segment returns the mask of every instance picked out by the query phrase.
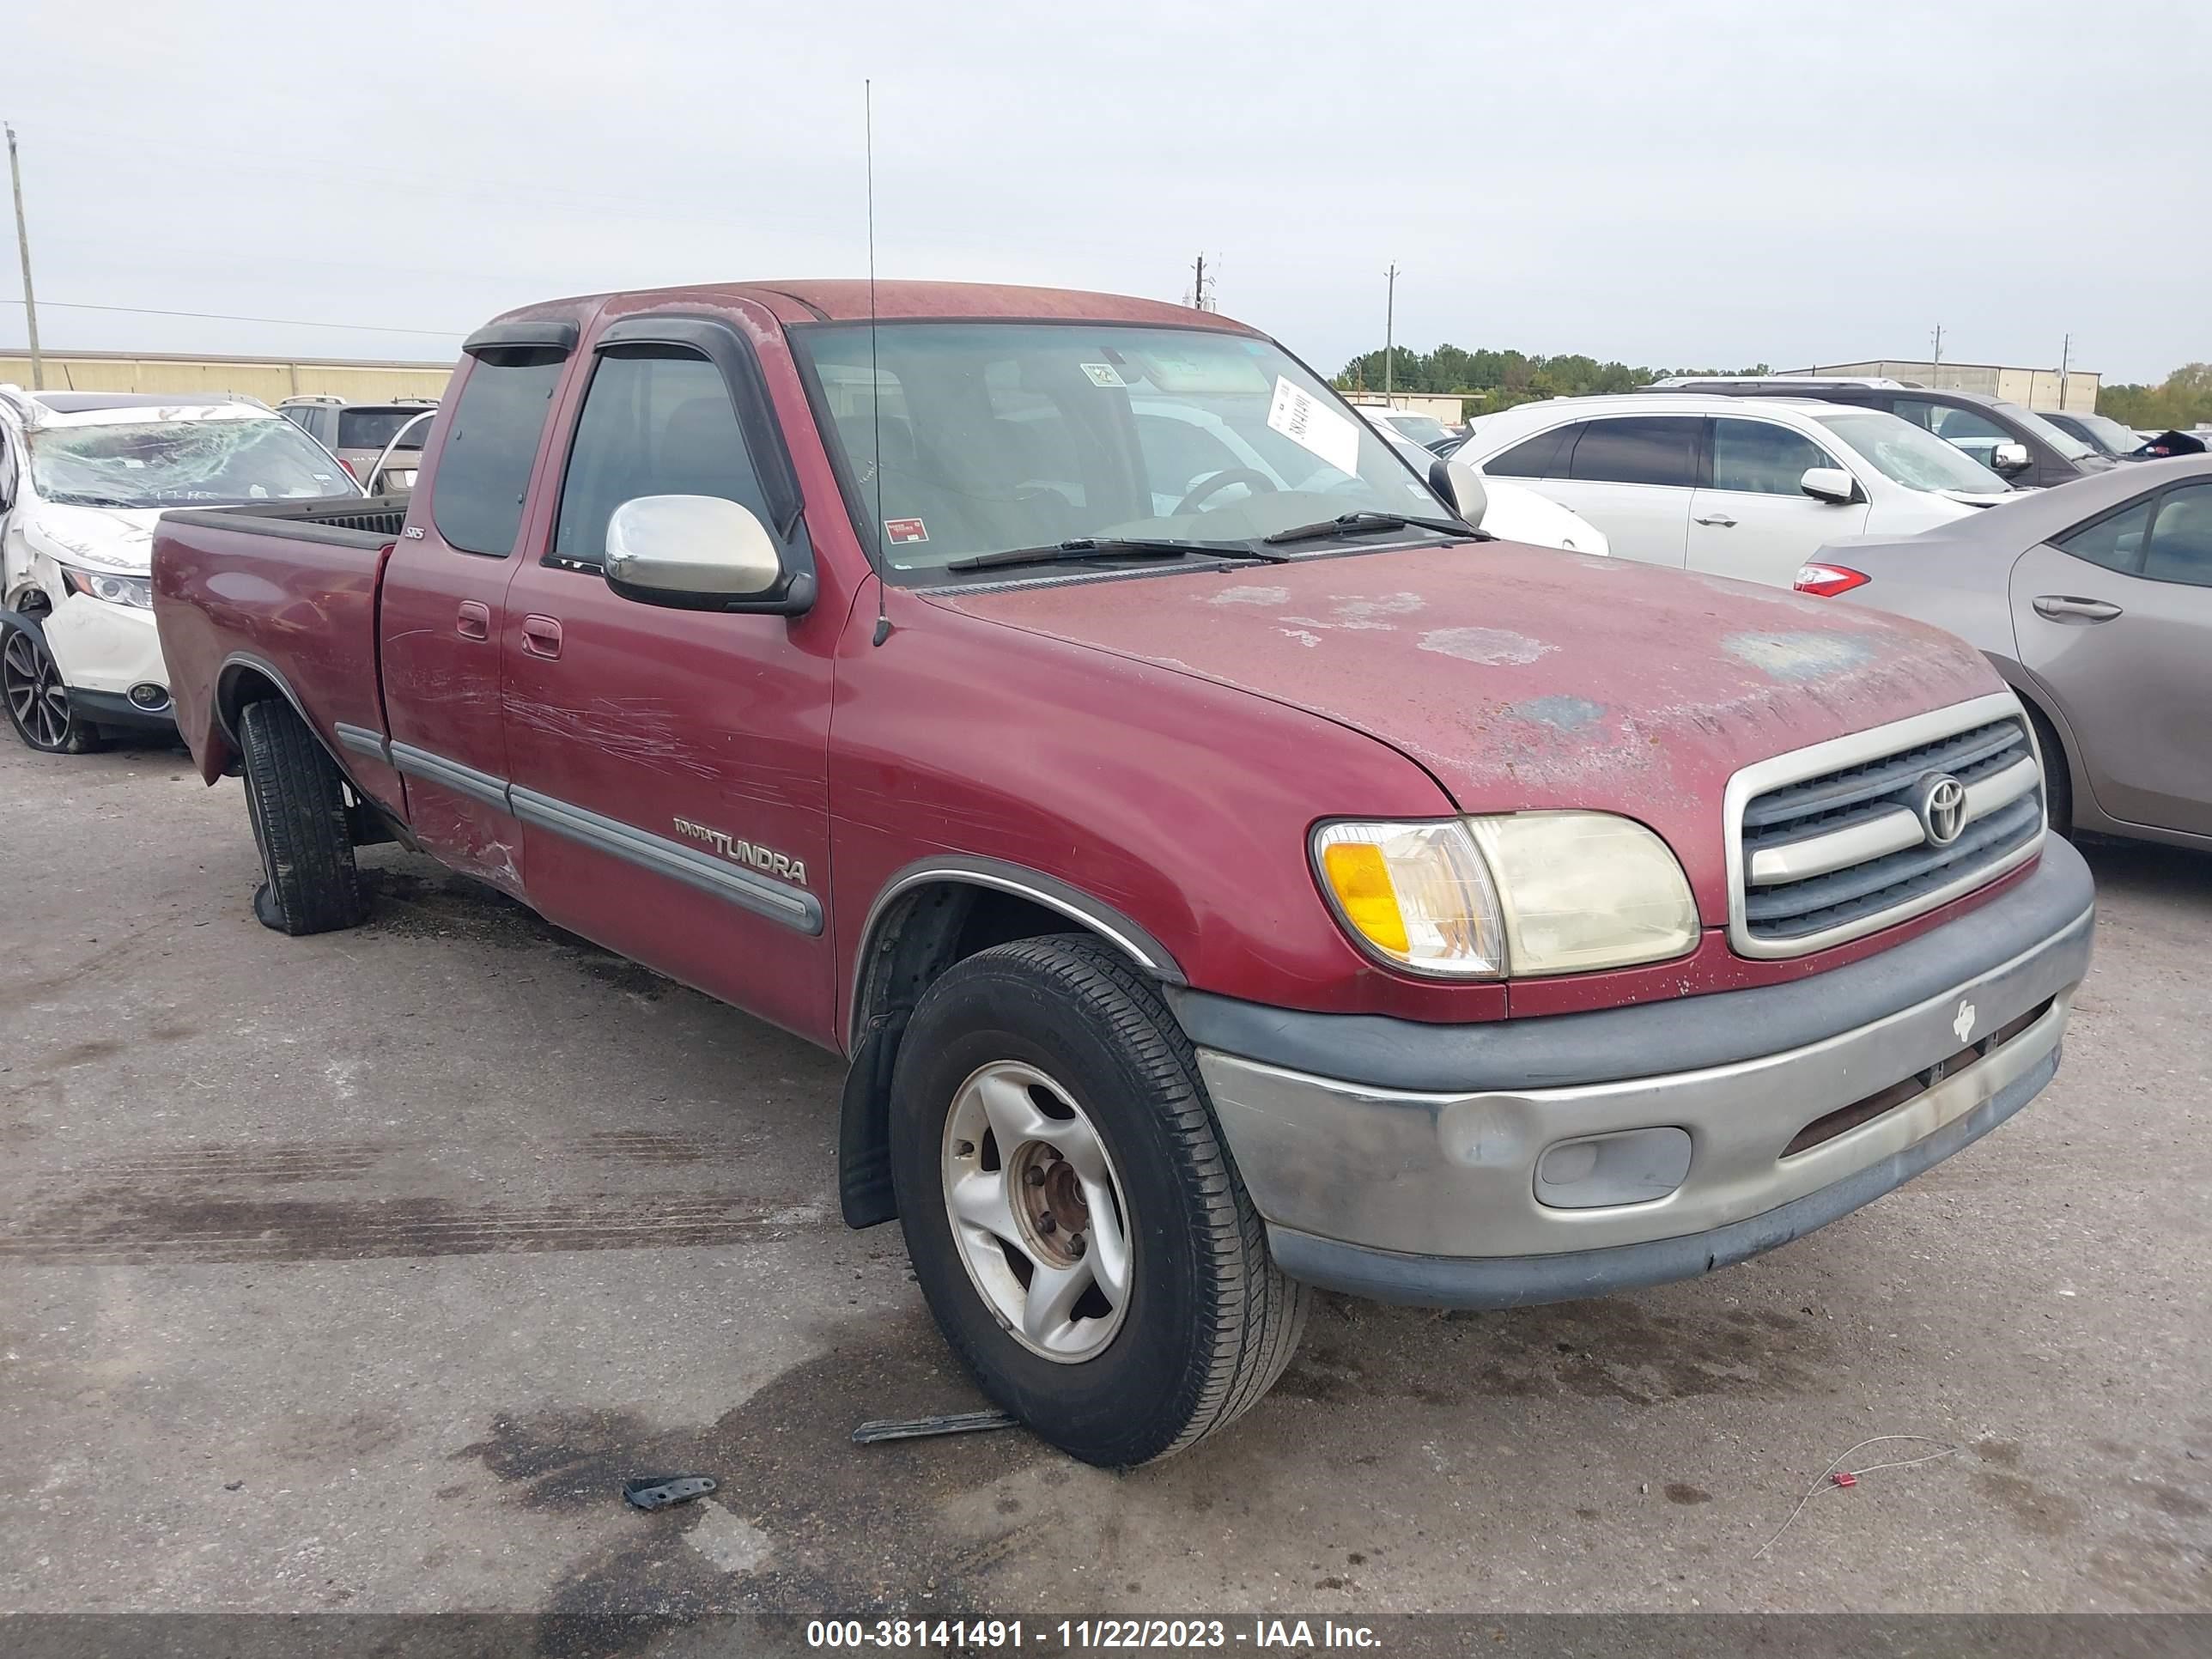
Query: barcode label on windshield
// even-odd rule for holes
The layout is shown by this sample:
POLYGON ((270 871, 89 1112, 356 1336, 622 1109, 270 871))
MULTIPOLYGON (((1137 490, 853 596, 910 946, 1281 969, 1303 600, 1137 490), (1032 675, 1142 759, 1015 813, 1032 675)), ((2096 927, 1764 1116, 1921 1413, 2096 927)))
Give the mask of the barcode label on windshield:
POLYGON ((1340 415, 1282 376, 1278 376, 1267 424, 1340 471, 1351 476, 1357 474, 1359 437, 1355 422, 1340 415))

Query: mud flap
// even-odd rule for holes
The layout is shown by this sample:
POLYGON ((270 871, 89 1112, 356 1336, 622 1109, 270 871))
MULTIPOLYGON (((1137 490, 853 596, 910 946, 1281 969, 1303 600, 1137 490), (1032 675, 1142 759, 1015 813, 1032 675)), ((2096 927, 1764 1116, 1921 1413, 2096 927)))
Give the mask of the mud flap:
POLYGON ((897 1026, 875 1029, 865 1038, 850 1066, 842 1095, 839 1159, 839 1189, 842 1218, 848 1227, 858 1231, 896 1218, 897 1208, 890 1170, 889 1097, 897 1039, 903 1030, 903 1019, 897 1026))

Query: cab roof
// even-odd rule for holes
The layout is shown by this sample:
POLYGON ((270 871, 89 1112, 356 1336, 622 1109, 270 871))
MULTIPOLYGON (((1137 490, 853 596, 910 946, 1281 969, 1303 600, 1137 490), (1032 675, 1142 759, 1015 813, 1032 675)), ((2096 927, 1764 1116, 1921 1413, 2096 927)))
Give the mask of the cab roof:
MULTIPOLYGON (((998 284, 902 280, 873 284, 873 315, 880 321, 987 319, 1095 322, 1203 328, 1250 335, 1258 331, 1218 314, 1160 301, 1073 289, 998 284)), ((587 295, 527 306, 501 315, 500 321, 541 317, 552 311, 573 315, 580 304, 618 301, 626 313, 662 304, 704 304, 746 300, 767 307, 786 324, 866 321, 871 314, 871 284, 864 279, 844 278, 697 284, 587 295)))

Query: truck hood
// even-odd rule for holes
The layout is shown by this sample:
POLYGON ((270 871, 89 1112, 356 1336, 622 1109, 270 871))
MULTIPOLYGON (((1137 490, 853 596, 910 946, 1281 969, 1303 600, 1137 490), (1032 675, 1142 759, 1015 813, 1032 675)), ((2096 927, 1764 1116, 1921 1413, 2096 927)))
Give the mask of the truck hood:
POLYGON ((152 534, 163 509, 106 508, 41 502, 33 507, 22 525, 22 536, 32 549, 69 565, 139 575, 149 574, 152 534))
POLYGON ((1299 560, 1291 563, 973 591, 931 590, 930 599, 965 613, 1243 689, 1374 736, 1420 763, 1466 812, 1583 807, 1625 813, 1658 830, 1681 857, 1709 921, 1725 914, 1721 803, 1729 775, 1759 759, 2002 689, 1978 653, 1949 635, 1911 622, 1765 587, 1632 562, 1492 542, 1299 560))

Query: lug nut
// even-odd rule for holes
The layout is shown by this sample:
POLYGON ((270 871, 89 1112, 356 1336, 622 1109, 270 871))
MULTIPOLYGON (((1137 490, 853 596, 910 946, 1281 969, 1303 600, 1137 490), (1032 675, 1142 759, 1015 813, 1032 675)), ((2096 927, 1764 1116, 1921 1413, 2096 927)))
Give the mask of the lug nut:
POLYGON ((1051 1213, 1048 1212, 1037 1218, 1036 1225, 1040 1232, 1048 1235, 1056 1230, 1056 1223, 1051 1213))
POLYGON ((1026 1184, 1032 1187, 1041 1187, 1046 1180, 1046 1175, 1042 1170, 1031 1164, 1025 1171, 1024 1179, 1026 1184))
POLYGON ((1087 1246, 1085 1237, 1080 1233, 1070 1234, 1065 1244, 1072 1255, 1079 1258, 1085 1255, 1087 1246))

